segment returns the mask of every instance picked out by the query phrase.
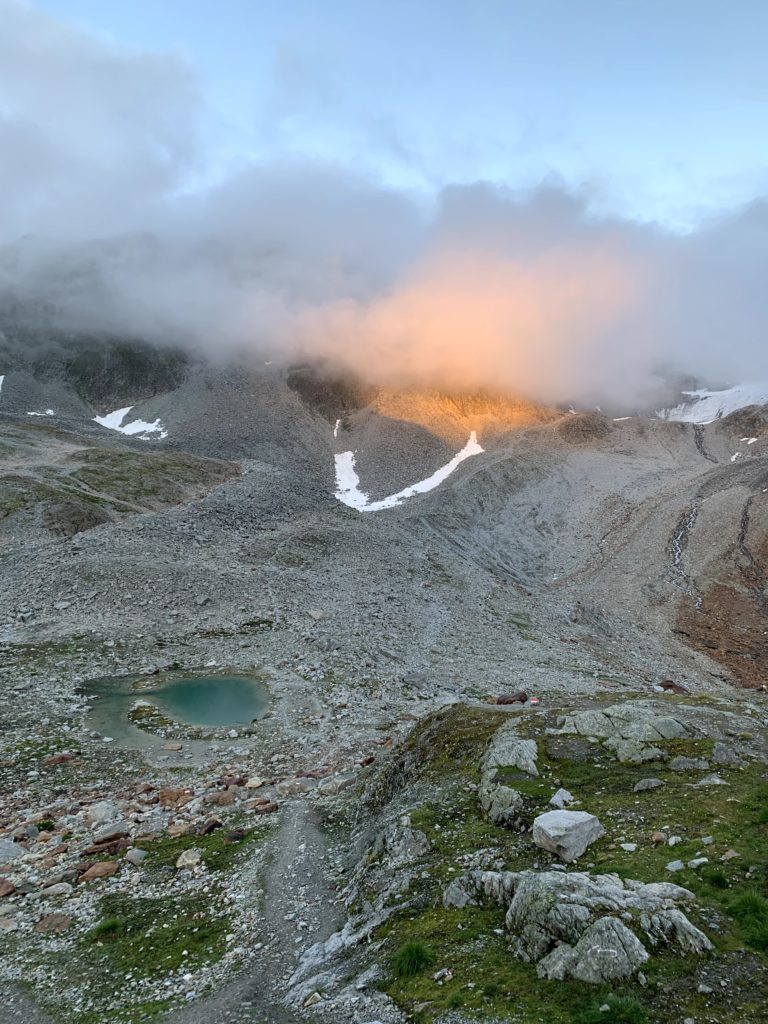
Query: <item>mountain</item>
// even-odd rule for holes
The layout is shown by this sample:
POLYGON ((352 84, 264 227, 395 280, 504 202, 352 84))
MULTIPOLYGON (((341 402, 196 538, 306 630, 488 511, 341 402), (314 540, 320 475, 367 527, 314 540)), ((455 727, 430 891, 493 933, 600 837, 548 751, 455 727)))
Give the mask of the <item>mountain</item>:
POLYGON ((1 972, 9 983, 31 976, 36 1003, 16 989, 2 1020, 139 1020, 150 1011, 180 1022, 265 1012, 275 1021, 428 1021, 537 1020, 542 1005, 555 1024, 588 1020, 589 1006, 632 1004, 642 1016, 604 1019, 678 1021, 699 1011, 703 991, 721 1021, 759 1021, 766 966, 747 911, 735 912, 731 896, 768 878, 764 838, 766 616, 768 549, 768 397, 758 387, 691 393, 685 405, 658 415, 620 417, 550 408, 518 396, 381 388, 319 365, 209 363, 129 339, 57 338, 30 349, 5 345, 0 372, 0 681, 5 699, 0 808, 1 919, 15 945, 1 972), (267 696, 266 718, 232 728, 191 724, 157 701, 173 681, 233 675, 255 681, 267 696), (562 858, 533 826, 560 788, 601 823, 574 871, 558 874, 562 858), (583 906, 565 933, 547 915, 533 928, 535 901, 583 906), (583 953, 594 938, 612 951, 621 938, 623 973, 583 953), (153 938, 159 920, 169 925, 164 949, 153 938), (679 853, 684 889, 669 883, 679 853))

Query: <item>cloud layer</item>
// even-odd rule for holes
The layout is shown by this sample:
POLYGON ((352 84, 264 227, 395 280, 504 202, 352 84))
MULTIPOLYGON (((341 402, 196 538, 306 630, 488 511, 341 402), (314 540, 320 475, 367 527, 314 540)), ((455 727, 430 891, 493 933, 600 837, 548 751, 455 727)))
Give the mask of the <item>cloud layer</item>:
POLYGON ((95 328, 184 343, 215 355, 249 352, 260 358, 326 357, 382 382, 509 390, 548 400, 643 400, 653 390, 659 373, 688 373, 709 381, 768 378, 768 297, 762 281, 768 255, 768 203, 760 198, 683 236, 626 220, 593 216, 588 192, 578 196, 550 183, 520 194, 489 184, 448 188, 428 198, 388 190, 349 168, 323 166, 301 159, 243 167, 213 184, 202 185, 212 128, 194 69, 177 56, 132 53, 68 27, 15 0, 0 0, 0 288, 0 310, 69 327, 95 328))

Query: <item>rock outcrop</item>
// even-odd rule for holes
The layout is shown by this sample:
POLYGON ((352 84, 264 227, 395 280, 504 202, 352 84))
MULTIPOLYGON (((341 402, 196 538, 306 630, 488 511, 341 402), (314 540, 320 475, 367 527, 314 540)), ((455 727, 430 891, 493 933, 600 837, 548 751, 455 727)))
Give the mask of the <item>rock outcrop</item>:
POLYGON ((692 892, 669 882, 645 884, 613 875, 591 875, 587 873, 471 871, 453 880, 444 892, 443 901, 445 908, 472 906, 489 897, 506 909, 505 926, 512 939, 514 954, 524 961, 536 963, 539 976, 560 980, 570 978, 594 984, 633 977, 650 956, 647 946, 674 945, 684 954, 705 954, 713 949, 711 942, 677 906, 693 899, 692 892))

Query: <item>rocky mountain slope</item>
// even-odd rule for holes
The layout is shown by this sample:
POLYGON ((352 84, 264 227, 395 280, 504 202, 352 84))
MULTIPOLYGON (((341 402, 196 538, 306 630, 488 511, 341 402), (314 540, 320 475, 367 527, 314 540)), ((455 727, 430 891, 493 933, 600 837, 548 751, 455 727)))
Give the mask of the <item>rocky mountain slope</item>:
POLYGON ((550 409, 510 397, 384 391, 315 367, 208 365, 120 341, 84 358, 79 340, 22 359, 19 346, 3 348, 0 377, 0 684, 3 688, 0 825, 0 937, 3 978, 15 987, 0 1020, 138 1021, 162 1014, 169 1020, 392 1021, 705 1022, 760 1021, 765 998, 766 846, 766 546, 768 418, 762 407, 744 408, 705 424, 550 409), (152 712, 111 736, 94 724, 92 683, 116 677, 140 687, 202 671, 256 677, 269 692, 269 715, 245 729, 200 731, 152 712), (563 813, 582 812, 590 841, 572 860, 540 821, 560 789, 563 813), (353 467, 359 489, 375 512, 348 507, 340 467, 353 467), (473 431, 477 447, 456 461, 473 431))

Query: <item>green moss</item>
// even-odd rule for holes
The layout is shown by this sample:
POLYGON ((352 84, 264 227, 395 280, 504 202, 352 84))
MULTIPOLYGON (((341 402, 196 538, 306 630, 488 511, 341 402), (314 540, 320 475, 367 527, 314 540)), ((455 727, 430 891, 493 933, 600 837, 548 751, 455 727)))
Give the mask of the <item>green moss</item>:
POLYGON ((192 969, 217 960, 223 955, 228 922, 224 919, 212 917, 198 899, 187 897, 168 899, 140 899, 123 896, 104 896, 99 907, 104 919, 82 937, 81 944, 92 949, 89 959, 92 964, 98 964, 103 977, 123 980, 126 973, 131 972, 134 978, 156 978, 183 967, 192 969))
POLYGON ((138 728, 153 734, 168 729, 174 725, 173 721, 161 712, 157 706, 149 703, 143 703, 133 707, 128 711, 127 718, 138 728))
POLYGON ((647 1012, 641 1003, 633 996, 609 994, 599 995, 577 1010, 573 1018, 574 1024, 644 1024, 648 1019, 647 1012))
POLYGON ((227 836, 234 826, 229 822, 227 826, 219 829, 203 837, 194 833, 175 837, 163 837, 143 845, 149 855, 144 862, 145 868, 153 868, 174 867, 179 856, 186 849, 195 848, 200 850, 207 869, 212 872, 226 871, 231 869, 249 845, 267 834, 270 826, 266 824, 263 828, 246 831, 244 838, 233 842, 227 840, 227 836))
POLYGON ((436 905, 414 913, 404 910, 388 922, 381 931, 387 937, 387 946, 394 951, 410 946, 424 947, 431 952, 435 969, 449 968, 451 976, 435 982, 431 972, 422 971, 414 975, 401 975, 394 969, 383 985, 384 990, 417 1021, 431 1021, 447 1010, 459 1005, 466 1011, 483 1018, 498 1017, 507 1020, 538 1021, 545 1006, 547 1024, 571 1024, 570 1008, 576 999, 587 996, 588 987, 567 982, 552 985, 537 978, 535 967, 521 962, 512 955, 506 938, 495 933, 499 928, 499 909, 481 907, 447 911, 436 905))

